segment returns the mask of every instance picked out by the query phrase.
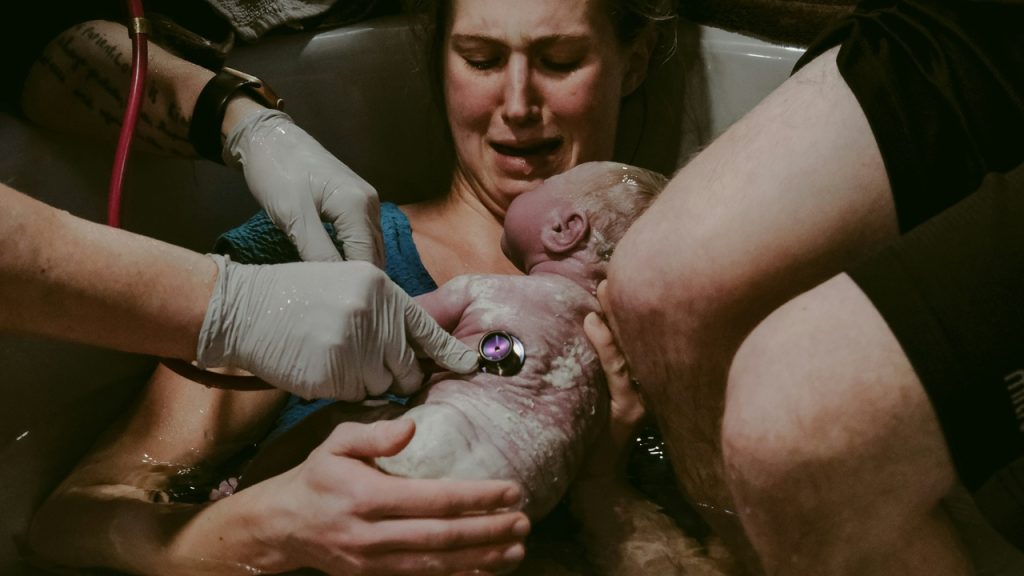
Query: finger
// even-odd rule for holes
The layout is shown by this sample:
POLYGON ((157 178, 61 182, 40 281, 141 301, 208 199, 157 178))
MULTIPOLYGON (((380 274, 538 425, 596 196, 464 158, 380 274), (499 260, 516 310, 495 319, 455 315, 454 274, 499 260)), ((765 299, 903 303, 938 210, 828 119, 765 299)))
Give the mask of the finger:
POLYGON ((366 513, 378 517, 447 517, 517 508, 521 506, 522 492, 518 485, 512 482, 501 480, 412 479, 382 475, 380 491, 395 496, 372 503, 366 513))
POLYGON ((339 195, 335 193, 323 208, 324 216, 332 219, 337 238, 342 243, 345 259, 368 261, 379 267, 383 267, 385 263, 385 255, 381 230, 379 204, 375 198, 367 200, 365 206, 355 207, 350 206, 344 207, 333 205, 333 199, 339 195))
POLYGON ((403 339, 385 346, 384 364, 394 378, 389 391, 399 395, 410 395, 420 389, 424 380, 424 374, 414 352, 407 344, 408 343, 403 339))
POLYGON ((362 549, 367 552, 374 553, 393 551, 439 551, 478 546, 509 544, 523 540, 530 531, 530 523, 526 515, 520 512, 505 512, 505 513, 447 518, 418 518, 382 520, 373 524, 372 542, 362 549))
POLYGON ((638 391, 633 385, 626 360, 615 340, 613 334, 597 313, 591 313, 584 319, 584 331, 596 350, 606 378, 611 402, 611 412, 612 436, 616 438, 630 436, 634 427, 643 419, 645 412, 643 401, 638 391))
POLYGON ((494 573, 507 573, 516 568, 525 556, 525 549, 522 543, 484 546, 428 553, 418 552, 397 552, 371 557, 367 562, 375 567, 375 573, 422 576, 449 575, 454 573, 483 571, 494 573))
POLYGON ((473 373, 477 369, 478 353, 449 334, 419 305, 412 299, 403 293, 399 295, 405 300, 405 318, 408 337, 419 346, 422 351, 439 365, 456 373, 464 374, 473 373))
MULTIPOLYGON (((349 371, 355 373, 360 380, 359 384, 365 392, 365 395, 374 396, 385 393, 392 385, 394 377, 386 365, 380 355, 374 354, 366 358, 362 366, 361 371, 349 371)), ((381 342, 380 345, 387 349, 390 345, 386 342, 381 342)), ((363 395, 359 395, 359 400, 363 400, 363 395)))
POLYGON ((345 422, 336 427, 323 445, 331 454, 364 459, 395 455, 403 449, 411 439, 415 430, 415 423, 411 420, 399 418, 395 420, 380 421, 369 424, 353 422, 345 422))
POLYGON ((303 261, 342 261, 341 256, 323 225, 311 198, 305 196, 299 200, 300 205, 298 214, 290 213, 281 218, 270 212, 271 218, 278 227, 287 234, 289 239, 296 247, 303 261))
MULTIPOLYGON (((629 377, 626 360, 617 344, 611 331, 597 313, 592 312, 584 318, 584 332, 597 352, 603 369, 607 378, 616 380, 618 385, 618 380, 624 379, 628 382, 629 377)), ((608 381, 611 387, 612 382, 608 381)))

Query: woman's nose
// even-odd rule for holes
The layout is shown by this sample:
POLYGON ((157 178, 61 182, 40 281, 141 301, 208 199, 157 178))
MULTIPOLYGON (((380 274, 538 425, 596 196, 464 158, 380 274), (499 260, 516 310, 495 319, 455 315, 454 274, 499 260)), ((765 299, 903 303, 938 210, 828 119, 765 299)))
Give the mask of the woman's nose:
POLYGON ((530 65, 526 57, 513 57, 509 60, 506 70, 504 106, 502 114, 505 121, 512 125, 520 125, 535 122, 540 119, 540 105, 532 85, 530 65))

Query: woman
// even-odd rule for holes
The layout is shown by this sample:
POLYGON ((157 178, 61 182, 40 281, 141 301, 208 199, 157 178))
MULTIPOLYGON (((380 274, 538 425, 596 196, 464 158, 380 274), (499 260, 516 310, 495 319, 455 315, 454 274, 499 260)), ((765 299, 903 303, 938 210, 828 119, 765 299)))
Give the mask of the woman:
MULTIPOLYGON (((362 459, 398 452, 413 432, 405 423, 344 424, 300 466, 210 505, 152 505, 148 500, 161 497, 168 471, 219 460, 258 439, 272 422, 285 398, 278 392, 234 393, 180 385, 175 375, 158 370, 133 416, 117 426, 42 509, 32 529, 32 545, 41 555, 59 564, 105 566, 131 572, 184 573, 280 572, 310 566, 329 573, 447 573, 478 568, 495 571, 513 568, 522 558, 528 524, 520 513, 506 511, 517 503, 518 490, 502 484, 452 482, 391 478, 366 465, 362 459), (126 486, 125 476, 147 474, 158 470, 126 486), (493 512, 465 516, 464 511, 493 512)), ((547 178, 584 161, 611 157, 620 101, 643 82, 657 37, 649 19, 630 2, 531 0, 510 5, 499 0, 458 0, 438 6, 439 60, 444 99, 456 157, 450 193, 436 201, 404 207, 392 217, 408 219, 419 260, 436 285, 462 273, 518 273, 500 252, 501 223, 510 200, 547 178)), ((599 348, 611 381, 628 382, 621 358, 607 337, 599 348)), ((608 336, 598 328, 591 335, 608 336)))

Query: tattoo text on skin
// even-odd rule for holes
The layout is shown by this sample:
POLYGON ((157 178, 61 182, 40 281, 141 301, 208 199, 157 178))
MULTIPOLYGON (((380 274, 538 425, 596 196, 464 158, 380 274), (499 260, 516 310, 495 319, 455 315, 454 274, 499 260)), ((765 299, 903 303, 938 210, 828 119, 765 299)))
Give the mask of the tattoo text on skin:
POLYGON ((1014 407, 1020 431, 1024 432, 1024 369, 1012 372, 1005 377, 1006 387, 1014 407))

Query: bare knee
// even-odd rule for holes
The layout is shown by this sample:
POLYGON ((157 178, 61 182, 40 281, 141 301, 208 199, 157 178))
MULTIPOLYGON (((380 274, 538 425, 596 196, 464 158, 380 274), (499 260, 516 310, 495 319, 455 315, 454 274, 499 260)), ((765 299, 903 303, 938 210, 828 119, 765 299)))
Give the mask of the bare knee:
POLYGON ((722 428, 722 449, 730 487, 739 503, 748 503, 757 499, 762 510, 768 500, 791 501, 792 492, 799 492, 799 485, 814 473, 815 462, 840 457, 843 448, 829 441, 828 418, 819 407, 809 404, 799 391, 807 384, 807 375, 799 365, 800 359, 792 346, 781 319, 772 316, 746 338, 734 357, 729 372, 722 428))
POLYGON ((769 316, 742 343, 733 360, 729 374, 722 430, 722 447, 728 485, 751 540, 772 566, 798 552, 821 561, 844 562, 869 558, 905 534, 906 527, 922 523, 953 484, 952 467, 936 420, 919 381, 884 321, 848 277, 840 276, 794 299, 769 316))

